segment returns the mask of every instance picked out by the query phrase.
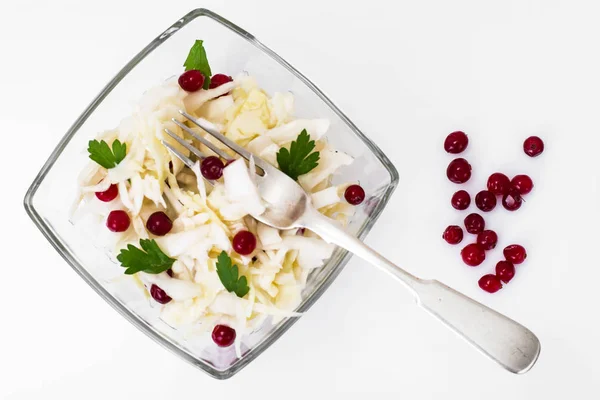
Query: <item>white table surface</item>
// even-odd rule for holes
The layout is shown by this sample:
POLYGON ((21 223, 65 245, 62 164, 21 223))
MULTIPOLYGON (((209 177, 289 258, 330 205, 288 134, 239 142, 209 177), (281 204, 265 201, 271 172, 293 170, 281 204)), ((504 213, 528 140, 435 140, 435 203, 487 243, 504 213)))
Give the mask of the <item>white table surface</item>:
POLYGON ((363 393, 378 393, 385 398, 424 399, 598 399, 599 316, 597 311, 600 268, 597 250, 599 238, 600 32, 597 2, 569 1, 323 1, 126 1, 24 0, 1 3, 0 120, 2 124, 2 272, 0 283, 0 399, 299 399, 363 393), (366 242, 417 275, 438 279, 531 327, 543 343, 539 363, 525 376, 511 375, 483 357, 418 308, 398 284, 354 258, 324 296, 288 333, 240 374, 225 382, 214 380, 161 348, 118 315, 71 270, 27 218, 21 204, 24 193, 50 152, 79 113, 126 61, 152 38, 186 12, 198 6, 210 8, 251 32, 310 78, 385 151, 400 172, 401 184, 366 242), (529 173, 537 186, 520 211, 511 214, 499 208, 485 218, 500 235, 499 246, 478 269, 467 268, 460 260, 459 248, 446 245, 439 236, 447 224, 459 222, 465 214, 450 209, 449 197, 456 188, 445 179, 445 167, 451 158, 442 151, 443 137, 455 128, 467 131, 471 141, 467 155, 475 171, 467 188, 476 192, 491 172, 529 173), (530 256, 513 281, 495 296, 481 292, 476 279, 492 270, 504 246, 514 241, 526 246, 530 256), (524 137, 539 133, 546 141, 547 151, 537 159, 528 159, 520 149, 524 137))

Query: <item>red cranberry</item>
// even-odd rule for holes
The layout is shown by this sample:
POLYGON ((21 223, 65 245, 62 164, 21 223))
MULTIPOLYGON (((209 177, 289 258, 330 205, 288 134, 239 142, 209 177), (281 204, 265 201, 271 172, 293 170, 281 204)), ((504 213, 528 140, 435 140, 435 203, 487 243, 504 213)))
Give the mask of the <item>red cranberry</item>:
POLYGON ((172 228, 172 222, 168 216, 162 211, 157 211, 152 214, 148 219, 146 224, 146 228, 153 234, 157 236, 163 236, 170 232, 172 228))
POLYGON ((181 75, 178 80, 179 86, 184 90, 188 92, 193 92, 197 91, 203 87, 204 83, 205 77, 200 71, 196 70, 188 70, 181 75))
POLYGON ((228 326, 222 325, 216 325, 212 332, 212 338, 217 346, 222 347, 227 347, 233 344, 236 337, 236 331, 232 328, 228 326))
POLYGON ((445 241, 450 244, 457 244, 461 242, 463 238, 463 231, 460 227, 455 225, 451 225, 446 228, 442 236, 445 241))
POLYGON ((216 74, 211 77, 210 85, 209 83, 209 88, 212 89, 220 86, 228 82, 229 82, 233 81, 232 77, 224 74, 216 74))
POLYGON ((468 192, 464 190, 460 190, 456 192, 455 192, 451 200, 452 207, 458 210, 464 210, 468 208, 471 202, 471 200, 470 196, 468 192))
POLYGON ((447 176, 449 180, 455 183, 461 184, 466 182, 470 179, 471 175, 471 165, 463 158, 457 158, 450 162, 447 168, 447 176))
POLYGON ((531 179, 528 175, 516 175, 511 181, 512 188, 516 190, 518 194, 523 195, 530 193, 533 188, 533 183, 531 179))
POLYGON ((126 231, 129 227, 130 223, 130 217, 125 211, 121 210, 114 210, 109 213, 107 218, 106 225, 108 229, 114 232, 122 232, 126 231))
POLYGON ((475 203, 479 209, 485 212, 489 212, 495 208, 497 202, 496 197, 492 192, 485 190, 478 192, 475 198, 475 203))
POLYGON ((515 273, 515 268, 513 264, 509 261, 504 260, 498 262, 496 266, 496 275, 499 279, 505 283, 508 283, 514 277, 515 273))
POLYGON ((355 205, 359 205, 364 201, 365 197, 365 192, 363 188, 359 185, 354 184, 347 187, 345 191, 344 196, 346 200, 349 204, 355 205))
POLYGON ((502 195, 507 194, 511 186, 509 178, 505 175, 501 173, 493 173, 488 179, 487 183, 487 187, 489 191, 496 195, 502 195))
POLYGON ((535 136, 531 136, 524 141, 523 148, 525 153, 531 157, 535 157, 542 153, 544 149, 544 144, 541 138, 535 136))
POLYGON ((472 213, 467 216, 464 221, 464 224, 467 231, 472 234, 478 234, 483 231, 485 226, 485 222, 482 216, 476 213, 472 213))
POLYGON ((488 274, 481 277, 478 282, 480 288, 489 293, 494 293, 502 288, 502 283, 496 275, 492 274, 488 274))
POLYGON ((224 165, 222 161, 218 157, 214 156, 209 156, 204 159, 201 163, 201 172, 204 178, 211 180, 216 180, 221 177, 223 173, 224 165))
POLYGON ((172 269, 170 268, 166 271, 168 275, 172 278, 173 278, 174 274, 172 269))
POLYGON ((256 243, 256 238, 251 232, 247 231, 239 231, 234 237, 232 242, 233 248, 238 254, 243 255, 249 255, 255 250, 257 242, 256 243))
POLYGON ((464 132, 460 131, 456 131, 449 134, 445 140, 444 144, 444 148, 446 152, 454 154, 458 154, 465 150, 468 145, 468 137, 464 132))
POLYGON ((506 247, 503 251, 503 253, 506 259, 514 264, 519 264, 523 263, 527 256, 525 248, 520 245, 514 244, 506 247))
POLYGON ((118 186, 115 184, 111 184, 109 188, 106 190, 102 192, 96 192, 95 194, 97 198, 101 201, 105 202, 109 202, 115 199, 118 195, 118 186))
POLYGON ((485 230, 478 234, 477 239, 477 243, 485 250, 491 250, 495 248, 498 240, 498 236, 494 231, 490 230, 485 230))
POLYGON ((474 267, 480 265, 485 259, 485 252, 482 247, 475 243, 471 243, 462 249, 461 254, 463 261, 468 265, 474 267))
POLYGON ((150 289, 150 293, 153 299, 156 301, 161 304, 165 304, 169 303, 172 299, 165 291, 153 283, 150 289))
POLYGON ((520 194, 515 190, 514 189, 509 192, 509 193, 504 195, 502 199, 502 203, 505 209, 509 211, 515 211, 517 210, 521 207, 522 203, 522 198, 520 194))

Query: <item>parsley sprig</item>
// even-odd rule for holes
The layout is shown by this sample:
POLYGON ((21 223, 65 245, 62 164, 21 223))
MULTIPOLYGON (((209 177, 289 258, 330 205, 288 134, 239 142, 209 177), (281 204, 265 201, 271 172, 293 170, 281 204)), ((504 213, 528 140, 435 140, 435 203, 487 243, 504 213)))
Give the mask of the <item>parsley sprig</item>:
POLYGON ((140 243, 141 249, 129 244, 126 249, 121 249, 120 254, 116 257, 122 267, 126 268, 124 274, 131 275, 141 271, 151 274, 158 274, 166 271, 171 267, 175 260, 166 255, 159 247, 155 240, 145 239, 140 239, 140 243))
POLYGON ((185 70, 197 70, 201 72, 205 78, 203 86, 204 89, 209 89, 210 82, 212 74, 211 70, 203 44, 203 40, 196 40, 189 53, 184 63, 185 70))
POLYGON ((246 276, 242 276, 238 278, 239 274, 238 265, 232 265, 232 261, 225 251, 222 251, 218 257, 216 267, 218 276, 226 290, 230 292, 234 292, 238 297, 243 297, 248 293, 249 289, 246 276))
POLYGON ((119 164, 126 156, 126 144, 122 143, 118 140, 114 140, 112 144, 112 151, 108 144, 108 143, 103 140, 99 142, 98 140, 93 140, 88 143, 88 150, 90 159, 91 159, 106 169, 112 168, 119 164))
POLYGON ((277 160, 280 170, 296 181, 299 176, 308 173, 317 166, 320 156, 319 152, 315 152, 311 153, 315 146, 315 140, 310 140, 310 136, 304 128, 296 140, 291 142, 290 151, 285 148, 281 148, 277 154, 277 160))

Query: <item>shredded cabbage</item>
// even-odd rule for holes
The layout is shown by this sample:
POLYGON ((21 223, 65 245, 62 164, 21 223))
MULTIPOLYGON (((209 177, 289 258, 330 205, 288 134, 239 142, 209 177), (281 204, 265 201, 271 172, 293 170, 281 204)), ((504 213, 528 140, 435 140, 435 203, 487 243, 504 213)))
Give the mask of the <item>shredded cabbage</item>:
MULTIPOLYGON (((137 245, 142 238, 154 239, 164 253, 175 260, 171 268, 172 276, 166 273, 154 275, 141 272, 132 277, 136 285, 143 285, 147 298, 151 285, 157 285, 171 297, 173 301, 161 306, 161 318, 171 326, 195 332, 207 332, 217 323, 227 322, 239 333, 234 346, 239 352, 242 335, 260 327, 269 315, 275 323, 282 318, 299 316, 295 310, 302 301, 302 291, 311 270, 323 266, 335 248, 309 232, 281 231, 256 221, 253 217, 264 213, 265 207, 255 184, 256 174, 254 161, 236 160, 224 169, 223 179, 207 184, 201 177, 199 162, 189 169, 160 143, 166 141, 188 157, 189 152, 163 131, 167 128, 185 140, 191 140, 171 119, 182 119, 179 110, 209 121, 220 131, 253 154, 278 167, 276 153, 293 141, 304 128, 317 143, 316 149, 321 154, 319 164, 315 169, 299 177, 299 183, 310 193, 313 205, 326 216, 339 220, 350 218, 354 209, 341 199, 345 185, 331 186, 330 179, 339 169, 352 162, 352 157, 331 148, 322 138, 330 127, 327 119, 294 119, 294 96, 290 93, 276 93, 271 97, 261 89, 251 76, 240 75, 233 81, 212 89, 188 93, 182 90, 174 78, 146 91, 130 116, 123 119, 116 129, 100 133, 97 137, 110 143, 117 139, 127 145, 127 155, 116 167, 107 170, 92 161, 84 167, 78 179, 78 193, 72 215, 74 223, 89 215, 94 222, 98 239, 107 243, 113 255, 128 244, 137 245), (225 290, 216 271, 216 260, 221 251, 227 252, 248 281, 249 291, 243 299, 225 290), (239 256, 232 250, 233 235, 247 229, 257 237, 257 248, 250 256, 239 256), (126 233, 112 233, 103 226, 106 218, 112 209, 123 209, 130 215, 132 223, 126 233), (173 222, 171 232, 157 238, 146 229, 145 221, 156 211, 166 212, 173 222), (118 186, 118 198, 109 203, 100 202, 93 193, 108 189, 112 183, 118 186)), ((190 125, 192 129, 231 154, 229 149, 196 126, 190 125)), ((198 149, 210 153, 209 149, 194 141, 198 149)))

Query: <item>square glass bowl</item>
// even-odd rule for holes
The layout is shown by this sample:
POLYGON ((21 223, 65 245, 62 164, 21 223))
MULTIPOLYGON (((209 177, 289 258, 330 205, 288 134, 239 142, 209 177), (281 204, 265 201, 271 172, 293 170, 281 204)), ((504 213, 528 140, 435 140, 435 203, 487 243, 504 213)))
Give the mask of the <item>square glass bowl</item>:
MULTIPOLYGON (((121 119, 126 116, 144 91, 170 77, 183 71, 182 64, 195 39, 203 39, 213 72, 234 75, 245 71, 257 78, 259 85, 269 93, 288 90, 294 93, 296 116, 300 118, 329 118, 331 125, 327 137, 332 146, 355 157, 355 162, 335 177, 336 181, 360 181, 368 196, 348 226, 350 232, 363 239, 383 210, 398 183, 398 173, 387 157, 309 80, 247 32, 208 10, 198 9, 187 14, 157 37, 138 54, 113 78, 75 122, 54 150, 28 190, 24 200, 25 209, 48 240, 81 277, 112 306, 140 330, 169 350, 218 379, 228 379, 257 357, 295 323, 296 318, 287 318, 275 324, 268 323, 242 339, 242 357, 237 359, 233 347, 220 349, 209 340, 196 340, 170 327, 161 320, 158 312, 131 279, 115 279, 107 271, 114 272, 115 266, 103 249, 96 247, 92 238, 84 236, 69 220, 69 209, 75 197, 77 176, 87 161, 87 143, 99 132, 116 127, 121 119)), ((337 249, 325 266, 312 272, 309 277, 298 312, 306 312, 337 276, 350 257, 346 251, 337 249)))

